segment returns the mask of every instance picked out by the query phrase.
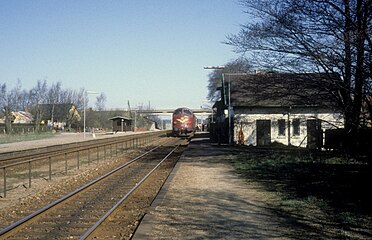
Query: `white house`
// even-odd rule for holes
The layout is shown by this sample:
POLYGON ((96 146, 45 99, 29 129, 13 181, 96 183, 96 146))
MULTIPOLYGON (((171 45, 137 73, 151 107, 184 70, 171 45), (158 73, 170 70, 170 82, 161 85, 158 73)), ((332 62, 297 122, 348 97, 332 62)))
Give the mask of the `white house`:
POLYGON ((324 141, 323 134, 324 130, 343 126, 343 116, 340 110, 338 110, 332 96, 337 93, 336 88, 332 86, 333 79, 339 76, 334 75, 330 76, 325 74, 303 74, 281 73, 263 73, 261 74, 249 74, 227 78, 226 96, 230 99, 226 104, 231 106, 232 118, 231 130, 234 142, 239 142, 246 145, 259 146, 277 143, 302 147, 314 148, 321 147, 324 141))
MULTIPOLYGON (((16 112, 11 112, 12 118, 12 123, 15 124, 32 124, 34 120, 34 119, 31 113, 24 111, 20 111, 16 112)), ((5 122, 5 116, 1 116, 3 117, 0 117, 0 124, 4 124, 5 122)))

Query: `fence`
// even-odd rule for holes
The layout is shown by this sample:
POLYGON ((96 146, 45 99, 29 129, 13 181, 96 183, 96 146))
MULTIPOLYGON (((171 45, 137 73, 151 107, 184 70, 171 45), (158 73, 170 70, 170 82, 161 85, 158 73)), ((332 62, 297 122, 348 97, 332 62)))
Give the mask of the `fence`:
POLYGON ((331 129, 325 131, 325 148, 327 149, 338 150, 356 156, 361 159, 365 158, 367 162, 371 163, 372 150, 371 145, 372 147, 372 129, 359 129, 357 133, 351 133, 347 132, 343 127, 339 129, 331 129))
POLYGON ((98 164, 100 160, 106 160, 109 155, 110 159, 113 155, 117 156, 119 153, 123 153, 125 150, 132 149, 148 144, 155 139, 167 135, 163 132, 134 136, 129 139, 118 139, 117 141, 106 144, 85 147, 78 150, 67 150, 63 152, 48 156, 40 157, 12 164, 1 166, 0 179, 3 179, 3 183, 0 187, 0 192, 2 192, 5 199, 8 191, 16 188, 20 186, 27 188, 31 188, 33 179, 40 179, 51 180, 54 175, 60 174, 67 175, 68 171, 72 169, 80 169, 84 164, 89 165, 95 162, 98 164))
MULTIPOLYGON (((31 124, 12 124, 10 133, 15 134, 23 134, 34 133, 35 131, 35 125, 31 124)), ((50 130, 47 126, 41 125, 39 131, 39 132, 43 132, 50 131, 50 130)), ((6 132, 5 124, 0 124, 0 134, 5 134, 6 132)))

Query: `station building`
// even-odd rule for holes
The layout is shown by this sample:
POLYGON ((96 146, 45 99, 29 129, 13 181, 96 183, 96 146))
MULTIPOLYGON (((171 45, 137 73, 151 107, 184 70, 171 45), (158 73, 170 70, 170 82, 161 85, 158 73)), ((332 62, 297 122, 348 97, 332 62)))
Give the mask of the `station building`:
POLYGON ((260 73, 258 74, 225 75, 224 87, 221 88, 221 102, 214 104, 218 109, 216 118, 220 120, 220 135, 225 137, 225 141, 235 143, 254 146, 262 146, 271 145, 275 143, 300 147, 315 148, 321 148, 324 143, 324 130, 343 127, 343 118, 342 111, 336 107, 333 95, 338 93, 332 84, 338 76, 332 75, 311 73, 305 74, 281 73, 260 73))

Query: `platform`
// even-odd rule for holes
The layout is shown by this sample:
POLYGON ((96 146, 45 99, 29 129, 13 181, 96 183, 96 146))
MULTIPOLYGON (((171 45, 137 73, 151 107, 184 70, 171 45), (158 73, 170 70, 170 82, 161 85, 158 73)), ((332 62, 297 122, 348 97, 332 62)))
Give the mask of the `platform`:
POLYGON ((139 134, 144 132, 135 132, 128 131, 130 132, 119 132, 115 134, 113 133, 102 133, 104 134, 98 133, 93 135, 92 133, 86 133, 84 138, 84 133, 67 133, 67 132, 56 134, 54 136, 47 138, 35 140, 8 143, 0 144, 0 153, 12 152, 15 151, 22 151, 30 149, 40 148, 54 145, 74 143, 93 140, 98 139, 116 137, 127 135, 139 134))
POLYGON ((202 134, 197 134, 188 147, 172 172, 167 181, 140 224, 133 238, 137 240, 150 239, 280 239, 286 239, 284 231, 284 223, 268 207, 264 201, 263 193, 252 183, 246 182, 235 173, 228 161, 235 151, 227 146, 219 146, 211 144, 206 136, 202 134))

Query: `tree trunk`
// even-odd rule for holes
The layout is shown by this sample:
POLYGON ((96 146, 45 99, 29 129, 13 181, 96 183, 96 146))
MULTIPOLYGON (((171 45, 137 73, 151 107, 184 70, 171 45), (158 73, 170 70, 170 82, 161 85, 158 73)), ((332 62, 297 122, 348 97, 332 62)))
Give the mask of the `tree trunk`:
POLYGON ((345 70, 342 88, 340 90, 343 101, 343 106, 345 117, 344 115, 345 121, 345 127, 348 133, 352 128, 353 124, 352 115, 353 102, 351 96, 351 89, 352 67, 352 55, 351 44, 352 24, 352 20, 350 14, 350 0, 344 0, 345 21, 344 40, 344 47, 345 55, 344 62, 345 70))
POLYGON ((354 83, 354 87, 353 102, 351 116, 351 124, 350 128, 348 132, 347 141, 353 153, 358 153, 359 139, 358 134, 359 132, 361 115, 363 99, 363 88, 365 84, 364 62, 365 46, 367 27, 366 23, 367 19, 366 15, 368 11, 366 5, 364 4, 364 0, 357 0, 356 7, 357 16, 356 19, 356 41, 355 45, 356 49, 356 61, 354 83))
POLYGON ((357 26, 356 33, 356 50, 357 54, 356 59, 355 81, 354 98, 353 108, 352 115, 352 119, 354 126, 353 131, 357 131, 359 127, 359 123, 362 105, 363 97, 364 75, 364 57, 365 51, 366 29, 366 22, 365 24, 366 19, 364 15, 365 11, 363 7, 363 0, 357 0, 357 23, 356 28, 357 26))
POLYGON ((41 120, 42 115, 41 110, 39 106, 37 106, 35 121, 35 131, 36 133, 40 132, 40 128, 41 120))
POLYGON ((5 108, 4 106, 5 114, 5 132, 6 134, 10 134, 12 130, 12 120, 13 116, 12 115, 9 107, 7 105, 5 108))

